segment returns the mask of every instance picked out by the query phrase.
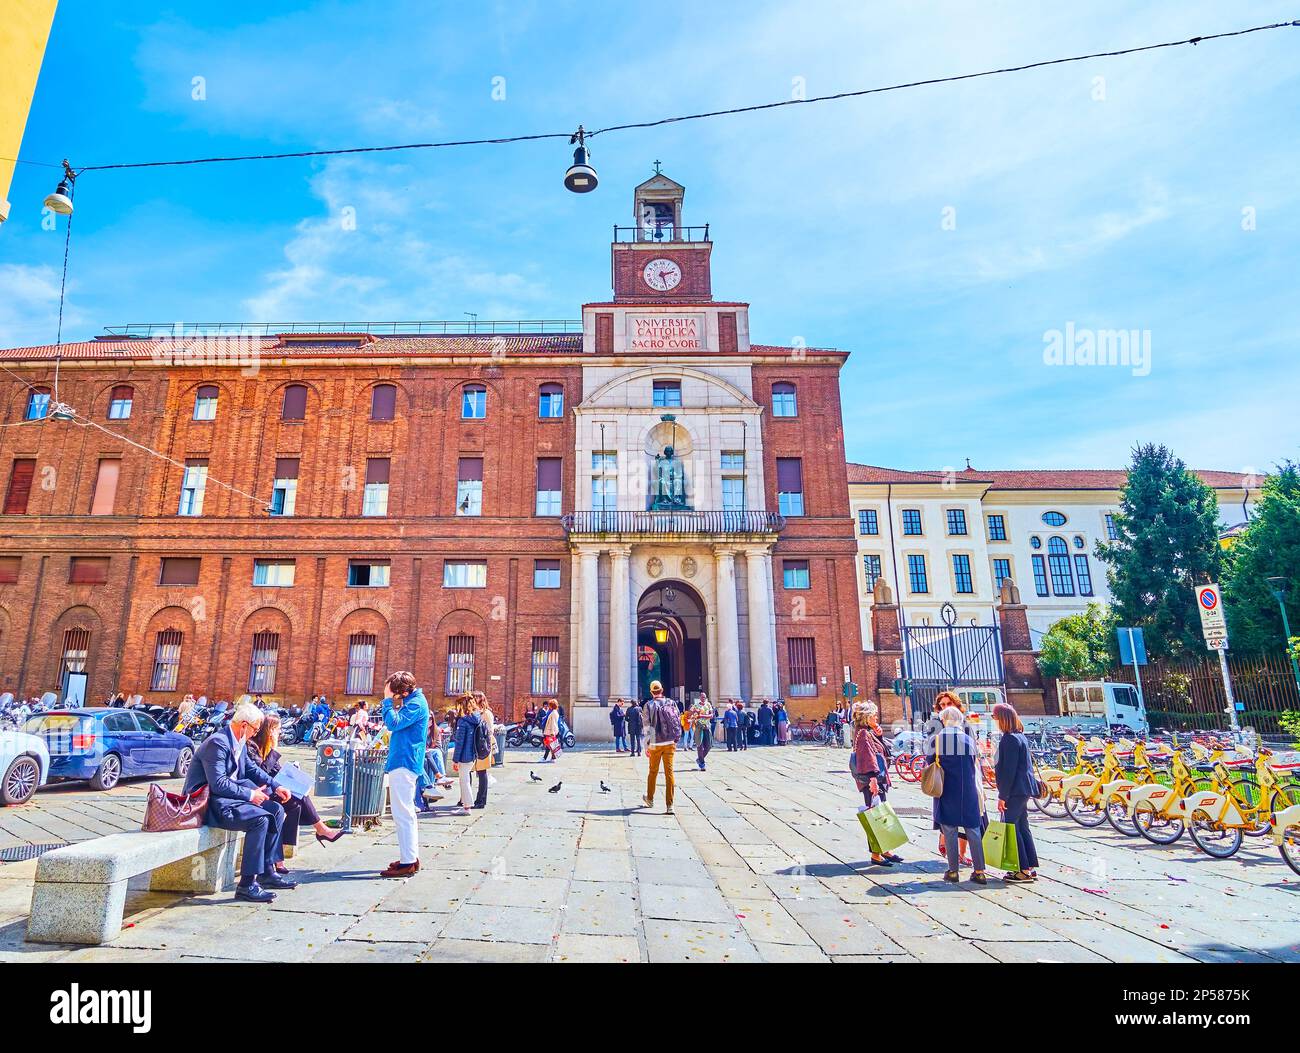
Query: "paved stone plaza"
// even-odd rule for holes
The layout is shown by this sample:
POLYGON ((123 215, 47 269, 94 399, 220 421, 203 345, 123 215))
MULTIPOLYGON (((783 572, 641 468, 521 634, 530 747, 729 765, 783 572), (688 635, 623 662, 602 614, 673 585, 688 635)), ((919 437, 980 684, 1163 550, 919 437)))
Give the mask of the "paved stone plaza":
MULTIPOLYGON (((139 891, 128 902, 127 928, 108 946, 81 948, 23 943, 35 861, 0 863, 0 961, 620 961, 1061 962, 1300 961, 1300 880, 1283 864, 1271 842, 1251 839, 1235 859, 1212 861, 1185 841, 1167 849, 1035 815, 1044 878, 1032 886, 944 884, 927 801, 915 786, 896 787, 891 799, 916 840, 899 851, 908 862, 892 869, 870 867, 844 750, 802 746, 712 753, 708 773, 696 772, 693 752, 680 751, 675 814, 641 809, 646 763, 604 750, 569 751, 557 764, 539 765, 535 753, 514 751, 498 774, 488 810, 463 818, 438 813, 421 819, 424 871, 407 881, 384 881, 374 875, 396 856, 391 824, 328 847, 307 843, 292 864, 303 884, 267 907, 234 902, 229 894, 188 898, 139 891)), ((27 808, 0 810, 0 848, 76 840, 138 826, 148 783, 137 782, 106 795, 68 787, 43 791, 27 808)))

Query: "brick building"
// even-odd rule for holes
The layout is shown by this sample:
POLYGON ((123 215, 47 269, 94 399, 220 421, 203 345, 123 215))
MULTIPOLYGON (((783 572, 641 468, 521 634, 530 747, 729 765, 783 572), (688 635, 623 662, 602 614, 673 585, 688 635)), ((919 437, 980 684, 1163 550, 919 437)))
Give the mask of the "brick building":
POLYGON ((458 334, 439 324, 335 333, 309 331, 193 335, 149 326, 81 343, 1 351, 0 471, 5 472, 4 537, 0 541, 0 690, 28 693, 60 688, 66 671, 85 672, 92 701, 119 690, 169 702, 186 691, 229 698, 250 690, 294 702, 321 690, 336 702, 379 694, 387 669, 413 668, 434 702, 472 685, 509 713, 530 697, 557 696, 572 707, 579 732, 605 734, 608 698, 638 694, 653 674, 680 696, 788 697, 796 708, 824 711, 845 675, 859 676, 863 659, 838 383, 845 352, 750 344, 746 303, 713 301, 708 229, 682 226, 683 188, 660 174, 636 189, 634 226, 614 230, 612 300, 584 305, 580 324, 485 323, 458 334))

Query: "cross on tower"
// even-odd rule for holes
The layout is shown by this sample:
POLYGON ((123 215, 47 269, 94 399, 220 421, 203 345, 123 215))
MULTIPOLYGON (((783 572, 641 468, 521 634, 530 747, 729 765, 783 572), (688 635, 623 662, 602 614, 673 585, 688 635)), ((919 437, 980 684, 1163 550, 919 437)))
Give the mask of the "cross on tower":
POLYGON ((656 175, 661 174, 661 161, 657 160, 653 162, 656 175))

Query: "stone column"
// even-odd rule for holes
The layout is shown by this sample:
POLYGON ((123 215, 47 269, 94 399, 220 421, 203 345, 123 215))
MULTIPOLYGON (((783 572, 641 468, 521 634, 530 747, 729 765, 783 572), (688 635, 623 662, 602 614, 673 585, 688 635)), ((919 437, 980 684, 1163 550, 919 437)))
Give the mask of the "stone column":
POLYGON ((598 569, 599 549, 582 549, 579 554, 580 576, 580 594, 578 636, 578 700, 588 702, 598 700, 599 654, 599 612, 598 569))
POLYGON ((735 577, 734 552, 728 549, 715 549, 715 578, 717 603, 716 620, 718 681, 717 689, 720 700, 732 700, 740 697, 740 675, 738 629, 737 597, 735 577))
POLYGON ((609 619, 610 696, 614 698, 633 698, 633 688, 631 683, 633 652, 633 643, 630 612, 630 546, 611 548, 610 553, 611 561, 609 619))
POLYGON ((777 693, 774 676, 775 660, 772 624, 772 583, 766 551, 748 550, 746 561, 748 576, 749 622, 749 635, 751 666, 751 698, 775 698, 777 693))

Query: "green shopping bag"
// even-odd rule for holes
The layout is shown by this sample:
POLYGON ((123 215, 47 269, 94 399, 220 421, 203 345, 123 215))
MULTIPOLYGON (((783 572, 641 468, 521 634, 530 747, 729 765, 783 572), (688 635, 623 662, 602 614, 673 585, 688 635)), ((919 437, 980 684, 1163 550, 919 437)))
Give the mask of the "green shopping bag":
POLYGON ((999 821, 991 821, 983 837, 982 842, 986 865, 990 867, 1010 873, 1018 872, 1020 868, 1017 839, 1014 825, 999 821))
POLYGON ((874 837, 881 853, 890 852, 908 842, 908 837, 895 811, 887 802, 883 802, 863 813, 859 813, 860 820, 868 830, 869 841, 874 837))
POLYGON ((873 855, 881 855, 883 852, 867 818, 867 813, 866 809, 859 809, 857 814, 859 821, 863 828, 867 838, 870 850, 873 855))

